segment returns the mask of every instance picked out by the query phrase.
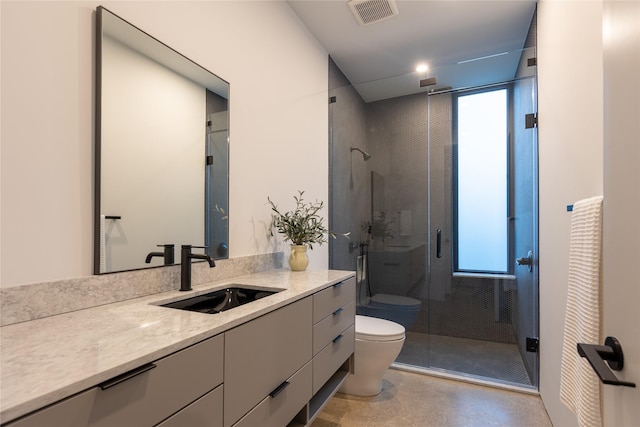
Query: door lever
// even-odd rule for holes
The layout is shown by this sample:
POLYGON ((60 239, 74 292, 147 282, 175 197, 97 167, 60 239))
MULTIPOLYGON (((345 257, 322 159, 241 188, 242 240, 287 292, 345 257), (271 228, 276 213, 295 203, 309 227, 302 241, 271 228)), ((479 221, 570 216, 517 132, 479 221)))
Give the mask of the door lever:
POLYGON ((609 368, 616 370, 622 370, 624 363, 622 348, 618 340, 614 337, 607 337, 604 346, 580 343, 577 343, 577 351, 581 357, 585 357, 600 379, 605 384, 631 387, 635 388, 636 384, 631 382, 621 381, 617 378, 609 368), (605 365, 605 360, 609 366, 605 365))

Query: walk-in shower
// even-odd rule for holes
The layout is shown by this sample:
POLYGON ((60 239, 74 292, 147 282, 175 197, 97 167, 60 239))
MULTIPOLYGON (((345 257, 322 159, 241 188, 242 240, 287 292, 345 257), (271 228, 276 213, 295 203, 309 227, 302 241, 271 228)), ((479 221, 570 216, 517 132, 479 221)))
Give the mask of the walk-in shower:
MULTIPOLYGON (((525 116, 536 112, 536 89, 535 66, 519 68, 512 81, 478 87, 424 92, 367 103, 330 59, 329 149, 330 153, 330 228, 351 231, 351 242, 330 240, 330 268, 357 270, 359 314, 386 317, 371 308, 377 295, 385 304, 405 307, 406 342, 394 366, 403 369, 490 382, 526 389, 538 388, 537 328, 538 322, 538 275, 534 260, 537 249, 537 129, 528 127, 525 116), (518 265, 515 261, 532 251, 534 269, 518 265), (364 161, 349 161, 353 150, 362 153, 364 161), (472 139, 487 133, 486 141, 472 139), (474 221, 486 214, 480 223, 474 221)), ((522 62, 533 53, 522 51, 522 62)))

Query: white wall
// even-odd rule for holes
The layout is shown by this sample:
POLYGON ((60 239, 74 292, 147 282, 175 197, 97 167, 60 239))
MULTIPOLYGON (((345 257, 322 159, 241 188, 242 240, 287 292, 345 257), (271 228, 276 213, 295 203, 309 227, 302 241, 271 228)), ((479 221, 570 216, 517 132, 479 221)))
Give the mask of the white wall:
MULTIPOLYGON (((77 1, 17 2, 2 1, 0 5, 2 49, 1 160, 1 287, 90 275, 92 271, 93 237, 93 139, 94 11, 99 3, 231 83, 230 120, 231 155, 230 202, 230 257, 237 257, 283 250, 266 237, 270 215, 265 202, 268 194, 285 209, 298 189, 306 191, 309 198, 327 200, 327 121, 327 54, 302 25, 286 3, 281 1, 191 2, 77 1)), ((310 268, 327 267, 327 244, 312 250, 310 268)))
POLYGON ((575 417, 559 400, 560 367, 568 275, 569 241, 571 214, 566 211, 566 206, 578 200, 603 193, 603 96, 602 1, 578 1, 540 0, 538 13, 539 144, 540 252, 540 390, 545 406, 555 425, 566 427, 577 425, 575 417))

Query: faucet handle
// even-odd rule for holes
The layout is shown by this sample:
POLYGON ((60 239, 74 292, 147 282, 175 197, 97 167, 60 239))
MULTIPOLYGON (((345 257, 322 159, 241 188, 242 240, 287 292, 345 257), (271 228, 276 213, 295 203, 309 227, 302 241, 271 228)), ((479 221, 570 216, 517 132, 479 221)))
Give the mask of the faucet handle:
POLYGON ((200 249, 206 249, 209 247, 205 246, 189 245, 181 245, 183 249, 189 249, 193 248, 200 249))

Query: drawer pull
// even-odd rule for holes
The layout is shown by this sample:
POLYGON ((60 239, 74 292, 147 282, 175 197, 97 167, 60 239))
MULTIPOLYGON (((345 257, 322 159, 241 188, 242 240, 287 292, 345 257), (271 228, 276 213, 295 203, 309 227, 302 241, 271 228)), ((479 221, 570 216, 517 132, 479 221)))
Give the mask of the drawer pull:
POLYGON ((345 309, 342 307, 338 309, 331 314, 336 315, 337 315, 341 313, 341 312, 345 309))
POLYGON ((290 385, 291 384, 287 381, 285 381, 282 383, 268 395, 273 398, 274 398, 283 391, 286 387, 290 385))
POLYGON ((100 389, 105 390, 130 379, 141 374, 154 369, 157 365, 150 363, 139 367, 120 375, 115 377, 100 384, 100 389))
POLYGON ((334 288, 338 288, 344 285, 345 282, 340 282, 333 285, 334 288))
POLYGON ((341 334, 341 335, 338 336, 331 341, 334 343, 334 344, 339 342, 339 341, 345 336, 341 334))

